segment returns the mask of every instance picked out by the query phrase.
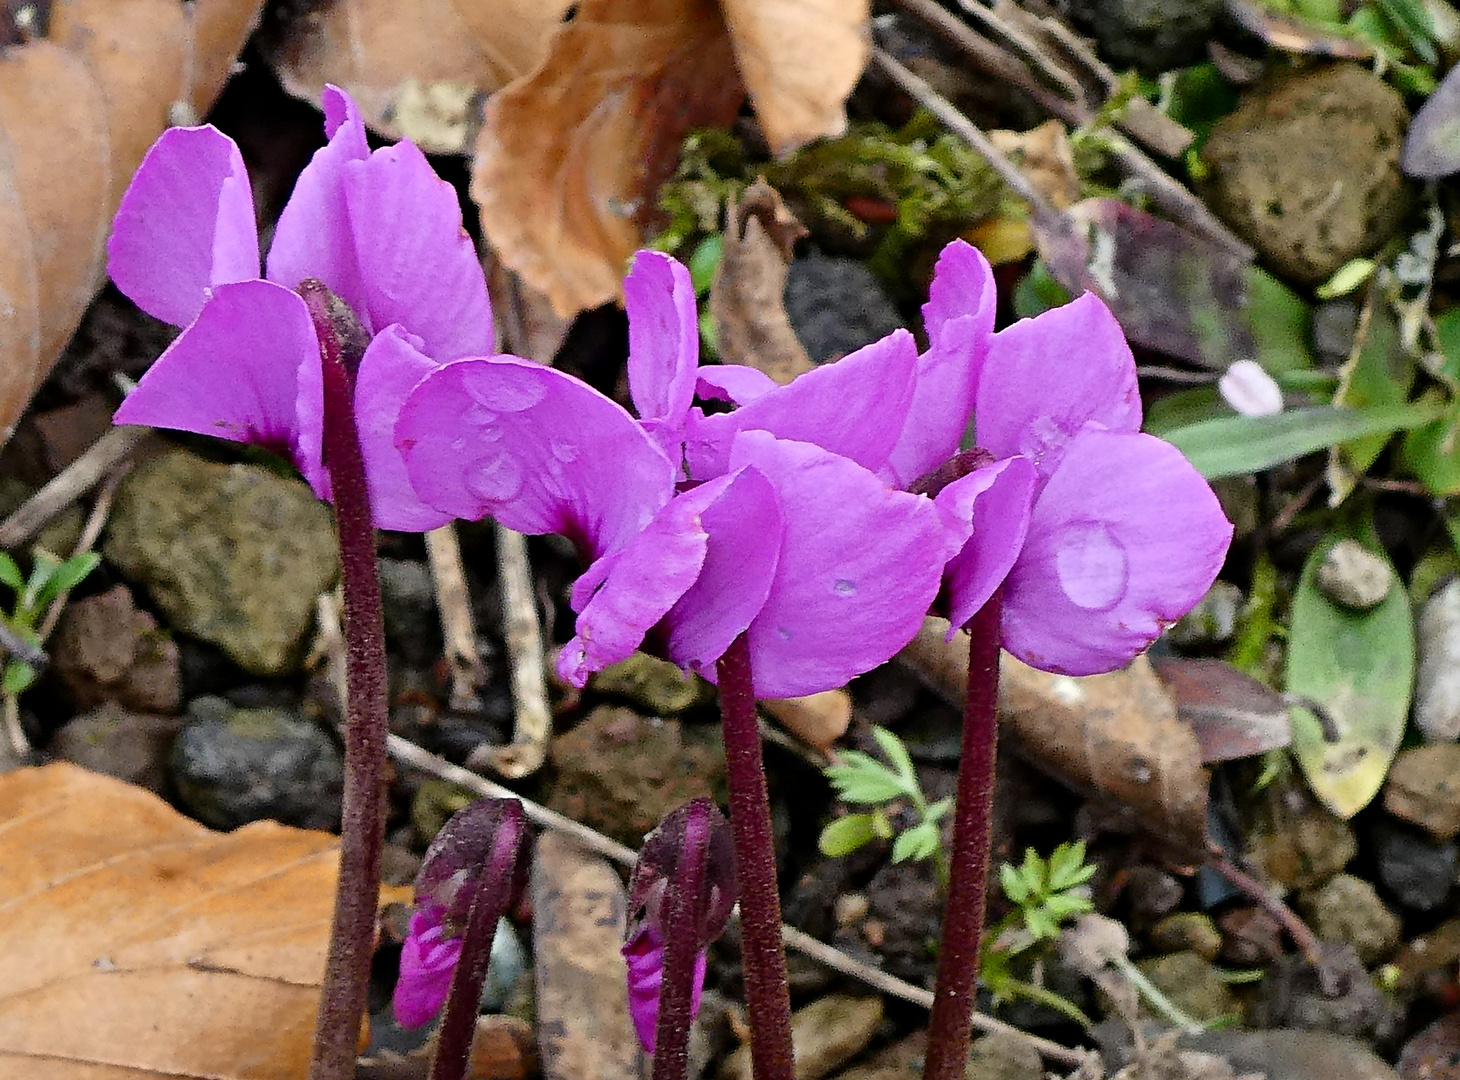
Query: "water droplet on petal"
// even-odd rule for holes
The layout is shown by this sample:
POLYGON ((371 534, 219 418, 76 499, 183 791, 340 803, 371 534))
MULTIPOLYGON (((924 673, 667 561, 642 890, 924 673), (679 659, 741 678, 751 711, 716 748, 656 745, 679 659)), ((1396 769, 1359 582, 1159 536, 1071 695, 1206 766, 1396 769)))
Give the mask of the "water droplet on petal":
POLYGON ((466 485, 473 495, 486 502, 500 502, 513 498, 522 487, 522 470, 516 461, 504 453, 486 457, 473 464, 468 470, 466 476, 466 485))
POLYGON ((518 370, 509 365, 490 365, 475 369, 464 378, 464 386, 470 396, 482 407, 500 412, 520 412, 531 408, 544 399, 546 391, 539 379, 530 372, 518 370))
POLYGON ((452 440, 450 447, 453 452, 459 452, 465 448, 466 444, 466 440, 462 437, 459 437, 452 440))
POLYGON ((792 635, 790 631, 782 627, 777 629, 777 634, 780 640, 785 641, 791 640, 792 635))
POLYGON ((1069 435, 1051 417, 1043 416, 1034 419, 1021 433, 1018 452, 1029 459, 1038 468, 1042 475, 1049 475, 1058 464, 1069 435))
POLYGON ((1061 588, 1073 603, 1085 609, 1098 611, 1110 609, 1124 597, 1129 583, 1129 563, 1124 547, 1103 524, 1096 522, 1074 522, 1067 527, 1055 555, 1055 566, 1061 588))
POLYGON ((856 584, 849 580, 841 579, 836 582, 833 589, 837 595, 847 597, 855 595, 858 592, 856 584))
POLYGON ((498 414, 478 405, 473 405, 464 412, 462 419, 465 423, 478 427, 483 427, 494 424, 498 418, 498 414))
POLYGON ((550 443, 551 452, 557 460, 565 464, 570 464, 578 458, 579 450, 575 444, 559 438, 553 438, 550 443))

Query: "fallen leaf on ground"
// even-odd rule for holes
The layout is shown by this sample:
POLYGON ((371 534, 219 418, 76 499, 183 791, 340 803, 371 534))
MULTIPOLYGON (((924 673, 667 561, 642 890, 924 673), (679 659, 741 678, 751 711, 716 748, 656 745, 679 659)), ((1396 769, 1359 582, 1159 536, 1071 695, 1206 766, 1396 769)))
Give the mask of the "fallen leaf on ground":
POLYGON ((801 697, 782 699, 766 699, 760 703, 780 724, 808 745, 823 753, 827 752, 847 730, 850 724, 853 706, 850 694, 844 689, 839 688, 801 697))
POLYGON ((0 386, 0 445, 7 439, 30 396, 50 370, 103 280, 105 239, 115 207, 145 151, 166 126, 175 103, 200 116, 220 90, 257 19, 263 0, 201 0, 184 6, 172 0, 75 0, 50 7, 50 26, 33 40, 0 51, 0 222, 0 386))
POLYGON ((1179 718, 1191 725, 1200 747, 1202 764, 1238 759, 1289 746, 1292 736, 1288 708, 1281 695, 1226 661, 1211 659, 1189 659, 1167 656, 1152 658, 1151 665, 1174 700, 1179 718))
MULTIPOLYGON (((1109 674, 1078 678, 1052 674, 1029 667, 1006 653, 1001 656, 998 709, 1002 735, 1016 752, 1069 786, 1125 810, 1146 830, 1188 855, 1205 851, 1208 778, 1195 734, 1177 715, 1173 704, 1143 656, 1126 668, 1109 674)), ((951 702, 961 706, 966 693, 968 644, 963 634, 946 643, 947 621, 928 616, 920 633, 898 657, 951 702)))
POLYGON ((336 838, 262 821, 225 835, 208 830, 141 789, 64 764, 13 771, 0 778, 0 912, 0 1080, 106 1080, 195 1077, 213 1080, 298 1080, 308 1068, 338 865, 336 838))
POLYGON ((430 152, 465 153, 474 134, 479 98, 528 73, 546 57, 548 41, 571 6, 571 0, 417 0, 405 5, 396 0, 337 0, 290 21, 268 46, 269 62, 288 92, 318 105, 325 83, 341 86, 353 95, 367 124, 391 138, 408 137, 430 152))

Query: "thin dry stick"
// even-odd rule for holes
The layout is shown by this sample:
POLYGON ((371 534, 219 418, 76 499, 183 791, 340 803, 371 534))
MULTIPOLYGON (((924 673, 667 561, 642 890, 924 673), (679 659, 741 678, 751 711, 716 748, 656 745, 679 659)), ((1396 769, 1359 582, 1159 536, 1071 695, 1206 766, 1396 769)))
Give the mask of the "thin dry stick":
POLYGON ((470 712, 481 710, 481 701, 478 692, 487 682, 486 670, 480 655, 462 558, 454 522, 425 533, 426 548, 444 640, 445 657, 450 675, 449 705, 453 711, 470 712))
MULTIPOLYGON (((73 557, 89 552, 93 549, 108 519, 116 491, 130 468, 130 462, 123 461, 112 472, 101 486, 80 537, 72 553, 73 557)), ((43 643, 47 641, 54 629, 69 598, 70 589, 56 595, 36 632, 43 643)))
POLYGON ((1224 850, 1212 842, 1207 851, 1207 863, 1276 921, 1288 934, 1310 964, 1321 971, 1321 952, 1317 936, 1286 904, 1233 862, 1224 850))
POLYGON ((521 534, 494 523, 503 611, 504 634, 507 646, 515 716, 513 742, 507 746, 490 748, 483 764, 509 779, 519 779, 537 771, 546 760, 551 718, 547 697, 543 656, 543 637, 539 623, 525 537, 521 534))
POLYGON ((11 550, 33 538, 49 521, 100 482, 116 465, 130 456, 151 436, 151 429, 132 426, 112 427, 79 457, 23 504, 0 525, 0 549, 11 550))
MULTIPOLYGON (((564 833, 591 851, 629 868, 637 860, 636 852, 582 824, 530 800, 482 776, 455 765, 401 737, 392 735, 388 741, 389 752, 397 761, 486 797, 518 799, 522 804, 527 818, 537 825, 564 833)), ((794 927, 783 924, 782 936, 786 946, 840 973, 859 980, 874 989, 927 1009, 931 1006, 932 993, 856 959, 794 927)), ((1084 1053, 1029 1034, 984 1014, 974 1013, 973 1025, 986 1033, 1010 1034, 1025 1040, 1051 1062, 1076 1067, 1086 1058, 1084 1053)))

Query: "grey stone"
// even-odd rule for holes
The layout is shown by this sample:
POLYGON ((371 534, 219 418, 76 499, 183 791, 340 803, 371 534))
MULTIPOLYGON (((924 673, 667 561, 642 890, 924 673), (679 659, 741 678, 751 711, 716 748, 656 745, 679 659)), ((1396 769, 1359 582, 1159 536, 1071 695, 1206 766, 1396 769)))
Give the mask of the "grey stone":
POLYGON ((67 722, 52 738, 48 748, 52 755, 95 772, 109 775, 160 794, 165 790, 168 760, 173 743, 183 723, 177 718, 130 711, 114 703, 104 703, 96 708, 67 722))
POLYGON ((1416 725, 1429 740, 1437 742, 1460 740, 1460 578, 1449 582, 1435 591, 1421 607, 1416 630, 1418 659, 1413 713, 1416 725))
POLYGON ((1243 593, 1238 586, 1226 581, 1217 581, 1196 605, 1174 625, 1168 633, 1171 642, 1182 649, 1224 643, 1231 640, 1235 632, 1237 617, 1244 602, 1243 593))
POLYGON ((331 829, 338 827, 343 776, 343 759, 333 739, 320 726, 280 709, 235 709, 219 698, 199 698, 190 705, 188 715, 192 718, 174 743, 171 761, 173 779, 181 802, 190 813, 212 828, 231 829, 255 820, 270 819, 306 828, 331 829))
POLYGON ((172 627, 217 645, 239 666, 256 675, 279 675, 296 669, 304 637, 313 622, 316 597, 335 580, 337 561, 333 527, 328 509, 302 484, 255 465, 213 463, 184 451, 171 451, 137 468, 119 488, 105 544, 105 555, 133 580, 143 584, 172 627))
POLYGON ((1323 595, 1336 604, 1358 611, 1370 610, 1383 601, 1394 585, 1394 573, 1385 559, 1370 551, 1354 540, 1344 539, 1334 544, 1317 570, 1316 585, 1323 595))
POLYGON ((442 636, 436 608, 434 586, 428 565, 420 561, 382 558, 378 562, 387 646, 413 665, 429 665, 442 654, 442 636))
POLYGON ((789 321, 810 358, 817 363, 823 363, 848 354, 903 326, 900 315, 875 275, 860 260, 828 256, 813 252, 790 263, 784 294, 784 303, 789 321))
MULTIPOLYGON (((794 1080, 818 1080, 831 1074, 866 1048, 882 1022, 883 1006, 881 998, 829 995, 814 1001, 795 1012, 792 1017, 792 1035, 795 1063, 794 1080)), ((721 1068, 718 1075, 721 1080, 752 1080, 749 1045, 736 1049, 721 1068)))
POLYGON ((1206 58, 1206 46, 1215 21, 1224 9, 1219 0, 1071 0, 1070 16, 1081 28, 1095 37, 1102 55, 1119 68, 1135 67, 1147 74, 1155 74, 1206 58))
POLYGON ((1333 877, 1318 890, 1301 898, 1300 905, 1319 938, 1349 943, 1365 965, 1371 965, 1387 957, 1397 949, 1401 940, 1401 921, 1385 905, 1369 882, 1347 874, 1340 874, 1333 877))
POLYGON ((1140 960, 1136 966, 1176 1006, 1197 1021, 1212 1022, 1241 1012, 1239 1004, 1213 964, 1195 952, 1187 951, 1140 960))
POLYGON ((1150 929, 1148 936, 1151 947, 1158 952, 1166 953, 1190 951, 1209 961, 1215 960, 1221 950, 1223 941, 1222 935, 1211 917, 1201 912, 1177 912, 1162 919, 1150 929))
POLYGON ((1404 750, 1397 755, 1386 780, 1383 795, 1384 808, 1395 817, 1426 829, 1436 839, 1447 842, 1460 833, 1460 743, 1441 743, 1404 750))
POLYGON ((1379 881, 1399 904, 1414 910, 1426 912, 1439 909, 1450 896, 1460 858, 1460 850, 1454 842, 1437 843, 1406 828, 1381 822, 1374 827, 1373 834, 1379 881))
POLYGON ((1320 970, 1315 970, 1305 957, 1297 954, 1284 955, 1269 968, 1268 977, 1260 986, 1258 999, 1253 1008, 1253 1019, 1256 1026, 1291 1028, 1360 1037, 1388 1035, 1396 1018, 1396 1007, 1377 987, 1350 944, 1321 943, 1320 970))

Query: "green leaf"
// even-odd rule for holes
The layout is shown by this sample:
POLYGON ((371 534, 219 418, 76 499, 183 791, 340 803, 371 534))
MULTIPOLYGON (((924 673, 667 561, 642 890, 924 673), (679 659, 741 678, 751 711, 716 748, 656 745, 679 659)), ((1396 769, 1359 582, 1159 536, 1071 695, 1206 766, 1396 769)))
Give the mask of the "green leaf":
POLYGON ((1030 899, 1031 891, 1023 877, 1013 865, 1005 863, 1000 866, 1000 884, 1007 899, 1013 904, 1022 905, 1030 899))
POLYGON ((100 556, 93 552, 85 552, 72 557, 57 567, 42 587, 35 606, 40 609, 47 606, 55 597, 72 588, 83 580, 99 565, 100 556))
POLYGON ((1460 493, 1460 409, 1445 419, 1437 420, 1409 431, 1401 443, 1399 457, 1403 465, 1434 495, 1447 496, 1460 493))
POLYGON ((702 297, 709 291, 723 254, 724 238, 723 233, 713 233, 698 244, 691 256, 688 265, 692 283, 696 295, 702 297))
POLYGON ((872 726, 871 734, 897 773, 911 786, 915 786, 917 782, 915 767, 902 741, 892 732, 879 726, 872 726))
POLYGON ((908 795, 906 785, 902 778, 868 755, 853 751, 843 752, 841 763, 828 767, 824 772, 842 800, 851 803, 882 803, 908 795))
POLYGON ((873 840, 875 835, 874 814, 853 814, 838 819, 830 823, 822 830, 818 842, 819 852, 828 857, 840 857, 854 852, 873 840))
POLYGON ((922 822, 899 835, 894 843, 892 851, 892 861, 896 863, 911 860, 919 860, 928 858, 936 852, 940 844, 940 838, 936 825, 930 822, 922 822))
MULTIPOLYGON (((1361 335, 1351 356, 1341 369, 1339 386, 1331 405, 1359 409, 1403 406, 1415 379, 1415 362, 1402 344, 1397 320, 1383 290, 1376 283, 1367 292, 1365 319, 1361 319, 1361 335)), ((1344 441, 1342 448, 1345 463, 1357 473, 1363 474, 1373 465, 1389 439, 1391 432, 1376 432, 1344 441)))
MULTIPOLYGON (((1305 564, 1292 605, 1285 682, 1290 694, 1314 700, 1323 707, 1337 728, 1337 742, 1325 742, 1320 722, 1307 708, 1292 707, 1292 749, 1316 795, 1335 813, 1346 819, 1367 805, 1380 789, 1404 731, 1412 691, 1415 663, 1414 629, 1407 593, 1397 582, 1383 601, 1369 612, 1356 612, 1331 603, 1316 587, 1316 574, 1326 554, 1339 537, 1332 534, 1315 548, 1305 564)), ((1360 538, 1367 548, 1382 554, 1382 549, 1368 537, 1360 538)))
POLYGON ((1311 332, 1311 312, 1307 303, 1278 279, 1256 266, 1248 266, 1244 273, 1246 296, 1245 322, 1256 344, 1256 358, 1265 370, 1276 377, 1285 373, 1314 367, 1314 359, 1310 348, 1311 332))
POLYGON ((1016 286, 1013 299, 1015 314, 1020 318, 1029 318, 1068 302, 1071 298, 1069 293, 1051 274, 1047 264, 1041 259, 1036 259, 1029 270, 1016 286))
POLYGON ((1435 402, 1419 401, 1404 405, 1355 409, 1326 406, 1294 410, 1271 416, 1240 416, 1204 421, 1167 432, 1163 437, 1181 450, 1204 477, 1212 479, 1257 472, 1352 439, 1415 428, 1438 418, 1441 410, 1435 402))
POLYGON ((1072 888, 1085 883, 1094 875, 1096 868, 1093 864, 1085 864, 1085 842, 1081 841, 1059 844, 1049 857, 1049 879, 1051 889, 1057 892, 1072 888))
POLYGON ((13 660, 8 663, 0 680, 0 692, 13 697, 18 695, 28 688, 35 680, 37 676, 36 671, 23 661, 13 660))
POLYGON ((0 583, 7 585, 18 592, 24 588, 24 578, 18 566, 8 553, 0 551, 0 583))
POLYGON ((954 797, 948 796, 928 806, 924 812, 924 820, 936 822, 946 815, 953 807, 955 803, 954 797))

